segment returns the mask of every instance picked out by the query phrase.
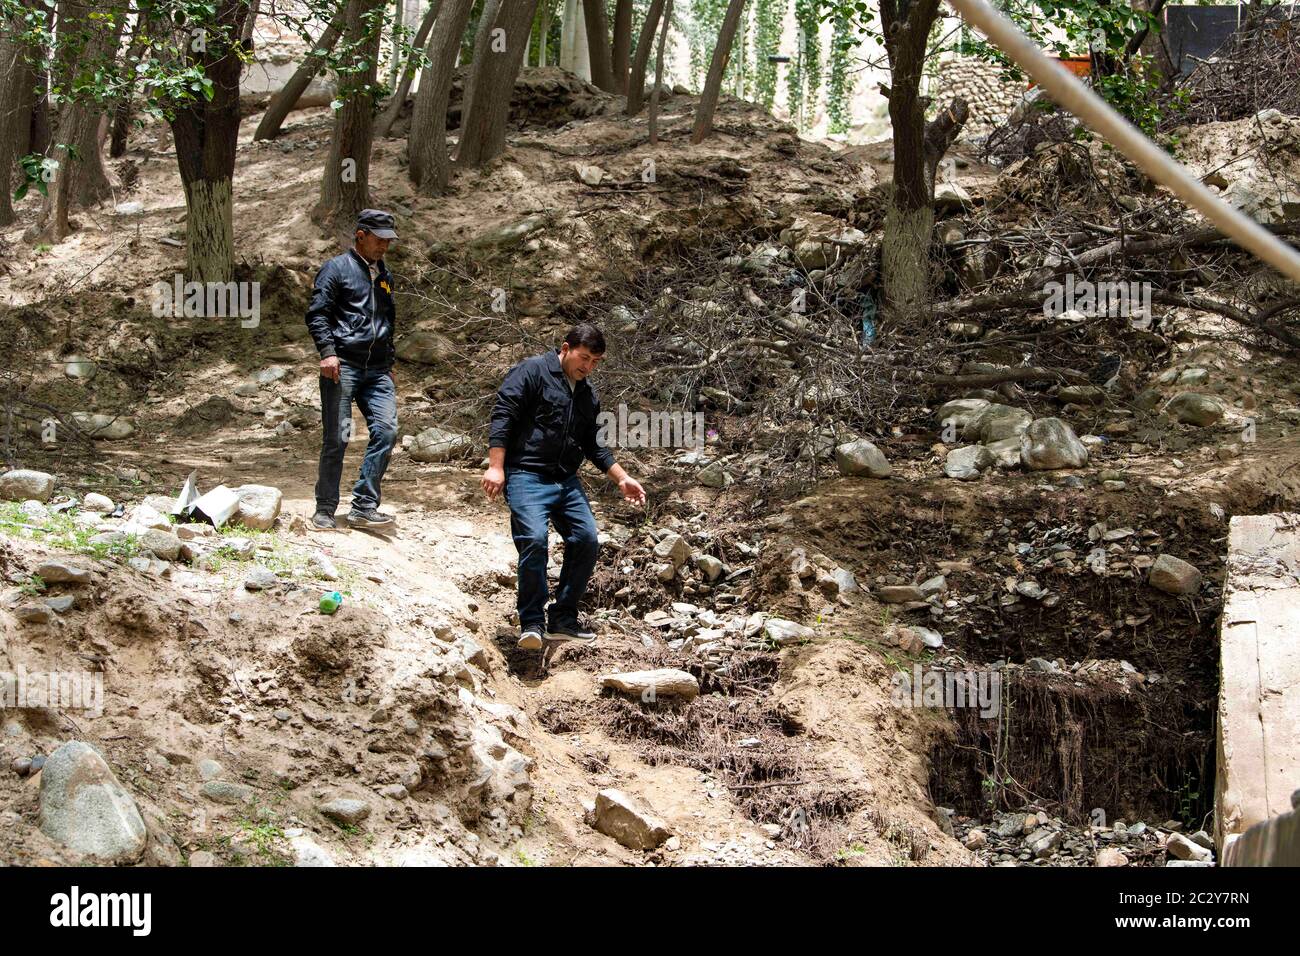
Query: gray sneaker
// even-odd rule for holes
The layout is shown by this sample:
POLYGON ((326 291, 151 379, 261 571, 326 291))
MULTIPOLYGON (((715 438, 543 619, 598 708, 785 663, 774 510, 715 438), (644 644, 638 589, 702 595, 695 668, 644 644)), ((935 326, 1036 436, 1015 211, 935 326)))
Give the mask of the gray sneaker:
POLYGON ((586 629, 576 621, 568 622, 554 622, 549 625, 547 639, 554 642, 575 642, 589 644, 594 644, 597 638, 596 633, 586 629))
POLYGON ((337 530, 337 524, 335 518, 332 514, 322 511, 316 513, 312 518, 310 522, 310 526, 313 530, 324 531, 332 531, 337 530))
POLYGON ((518 641, 517 646, 522 649, 529 650, 535 650, 543 648, 543 641, 542 630, 539 625, 531 625, 524 628, 518 641))
POLYGON ((354 527, 382 529, 387 529, 395 526, 395 517, 389 514, 383 513, 373 508, 364 510, 353 507, 347 517, 348 524, 354 527))

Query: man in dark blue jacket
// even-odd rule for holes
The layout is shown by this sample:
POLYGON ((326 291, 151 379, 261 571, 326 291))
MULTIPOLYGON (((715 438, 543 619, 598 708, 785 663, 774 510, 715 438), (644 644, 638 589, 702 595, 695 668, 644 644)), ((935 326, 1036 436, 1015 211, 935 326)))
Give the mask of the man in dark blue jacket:
POLYGON ((560 349, 527 359, 509 370, 498 392, 489 434, 489 466, 481 482, 490 501, 503 491, 511 511, 511 528, 518 555, 518 608, 522 649, 541 649, 544 639, 594 641, 596 635, 580 625, 577 609, 597 560, 597 529, 591 507, 576 473, 583 461, 588 459, 618 485, 627 501, 645 502, 645 489, 615 462, 612 453, 597 440, 600 400, 586 380, 605 355, 605 338, 597 327, 583 323, 569 330, 560 349), (547 614, 548 521, 553 524, 565 542, 564 559, 555 599, 547 614))
POLYGON ((379 512, 380 484, 397 438, 396 391, 391 369, 395 358, 393 339, 395 319, 391 277, 383 258, 390 242, 397 238, 391 213, 368 209, 359 213, 353 248, 323 264, 316 277, 306 322, 320 356, 320 378, 323 437, 315 495, 317 508, 310 525, 316 530, 334 530, 344 456, 352 432, 352 404, 354 400, 365 417, 369 438, 347 518, 349 525, 383 530, 394 526, 394 516, 379 512))

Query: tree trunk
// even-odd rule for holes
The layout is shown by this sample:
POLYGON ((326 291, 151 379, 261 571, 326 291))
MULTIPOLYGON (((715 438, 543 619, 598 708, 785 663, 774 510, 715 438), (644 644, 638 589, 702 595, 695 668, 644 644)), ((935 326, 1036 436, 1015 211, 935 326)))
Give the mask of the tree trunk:
POLYGON ((113 158, 118 158, 125 154, 129 136, 135 75, 135 67, 141 57, 145 47, 145 29, 146 17, 141 13, 137 13, 137 19, 132 32, 124 64, 125 88, 114 106, 109 154, 113 158))
POLYGON ((469 66, 465 73, 460 113, 462 130, 464 121, 471 109, 479 64, 482 63, 493 41, 492 31, 500 10, 501 0, 485 0, 481 9, 474 36, 474 43, 469 66))
MULTIPOLYGON (((402 74, 397 88, 386 107, 376 127, 376 134, 381 137, 388 136, 404 105, 417 71, 409 58, 406 68, 402 74)), ((441 0, 433 0, 420 25, 412 44, 417 49, 423 48, 431 31, 440 8, 441 0)))
MULTIPOLYGON (((59 242, 70 233, 69 210, 74 201, 89 205, 112 193, 100 150, 100 112, 87 102, 72 98, 62 108, 51 158, 59 163, 37 220, 27 233, 45 242, 59 242)), ((91 17, 95 7, 85 0, 63 0, 58 4, 59 38, 55 67, 62 86, 72 89, 72 79, 82 64, 93 64, 97 69, 114 55, 123 24, 121 15, 110 20, 91 17)))
POLYGON ((711 132, 714 112, 719 98, 723 76, 734 38, 744 10, 745 0, 730 0, 714 51, 706 81, 697 109, 691 141, 694 145, 704 140, 711 132))
POLYGON ((0 109, 0 226, 10 225, 15 219, 11 198, 13 173, 21 156, 30 127, 30 112, 24 112, 23 106, 27 99, 23 88, 29 77, 27 52, 22 44, 15 39, 18 24, 16 20, 0 25, 0 103, 14 104, 0 109))
POLYGON ((554 8, 555 0, 542 0, 543 5, 539 27, 539 51, 537 64, 539 68, 548 66, 548 37, 554 16, 554 8))
POLYGON ((446 112, 456 59, 474 0, 442 0, 425 52, 430 64, 422 73, 408 138, 409 173, 419 195, 431 196, 440 194, 447 187, 450 165, 446 140, 446 112))
POLYGON ((334 17, 313 46, 312 50, 285 86, 271 100, 254 134, 254 141, 276 138, 285 120, 312 80, 324 65, 325 57, 334 47, 343 29, 347 5, 344 0, 334 17))
POLYGON ((639 113, 644 103, 644 87, 646 70, 654 44, 656 31, 663 12, 664 0, 651 0, 639 37, 629 77, 626 112, 630 117, 639 113))
POLYGON ((177 109, 171 121, 179 168, 187 205, 187 271, 189 280, 200 282, 230 282, 233 277, 233 178, 239 122, 239 81, 243 63, 225 37, 241 37, 248 10, 245 0, 221 0, 215 19, 218 36, 209 38, 205 52, 191 54, 194 63, 202 68, 214 87, 212 100, 199 99, 177 109))
POLYGON ((613 30, 612 69, 615 92, 625 94, 628 88, 628 78, 631 49, 632 19, 633 7, 632 0, 616 0, 613 30))
POLYGON ((939 160, 958 134, 968 115, 965 101, 957 100, 927 127, 924 114, 928 102, 919 93, 929 34, 938 14, 938 0, 915 0, 901 20, 894 0, 881 0, 881 21, 885 26, 885 43, 892 76, 887 94, 894 141, 893 189, 886 213, 882 249, 882 277, 884 289, 882 323, 904 327, 917 323, 930 307, 930 250, 934 220, 934 176, 939 160))
POLYGON ((373 96, 370 91, 377 79, 381 34, 380 21, 368 22, 367 15, 385 4, 386 0, 349 0, 345 30, 345 43, 354 61, 359 59, 368 64, 364 71, 342 73, 337 97, 343 104, 336 110, 329 158, 323 175, 320 201, 312 213, 313 220, 327 230, 346 236, 358 213, 369 205, 368 173, 373 137, 373 96))
POLYGON ((399 45, 400 31, 403 26, 403 21, 405 5, 405 0, 394 0, 395 6, 394 19, 391 40, 390 61, 387 82, 387 86, 391 89, 395 88, 400 65, 399 45))
POLYGON ((616 93, 611 61, 608 22, 603 0, 581 0, 583 9, 591 74, 591 82, 599 88, 608 92, 616 93))
POLYGON ((658 143, 657 124, 663 67, 664 51, 671 19, 672 5, 672 0, 667 0, 665 8, 663 12, 661 29, 656 57, 654 85, 651 92, 649 114, 649 141, 652 146, 658 143))
POLYGON ((561 41, 559 59, 559 65, 561 69, 571 72, 576 72, 575 65, 576 27, 578 16, 578 0, 564 0, 564 6, 561 17, 561 41))
POLYGON ((489 41, 486 54, 476 59, 473 65, 473 97, 463 115, 457 162, 468 167, 478 167, 500 154, 504 149, 509 108, 514 86, 521 64, 525 38, 530 28, 538 0, 501 0, 495 20, 491 22, 490 30, 502 29, 504 34, 489 41))

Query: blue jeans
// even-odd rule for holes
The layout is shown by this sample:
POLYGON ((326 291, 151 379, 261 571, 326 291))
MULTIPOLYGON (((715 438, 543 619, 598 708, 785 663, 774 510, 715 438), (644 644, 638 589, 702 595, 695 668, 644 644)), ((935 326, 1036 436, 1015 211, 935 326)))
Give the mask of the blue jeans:
POLYGON ((546 624, 548 537, 548 519, 565 541, 564 558, 554 604, 550 608, 550 623, 576 624, 578 606, 597 561, 597 528, 589 502, 576 475, 565 479, 551 478, 518 468, 506 472, 505 496, 511 510, 511 531, 518 553, 518 591, 517 604, 521 629, 546 624))
POLYGON ((363 368, 340 361, 340 379, 338 383, 324 377, 320 378, 323 437, 315 495, 317 511, 333 515, 339 503, 339 490, 344 458, 352 429, 352 404, 354 400, 365 419, 369 437, 358 480, 352 489, 352 507, 364 510, 378 507, 381 498, 380 485, 397 438, 397 413, 395 385, 388 371, 363 368))

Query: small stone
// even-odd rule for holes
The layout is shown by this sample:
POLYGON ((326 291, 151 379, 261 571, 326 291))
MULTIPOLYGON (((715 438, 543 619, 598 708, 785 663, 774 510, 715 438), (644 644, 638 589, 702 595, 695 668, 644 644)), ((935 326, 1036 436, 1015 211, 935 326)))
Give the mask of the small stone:
POLYGON ((1202 574, 1195 566, 1186 561, 1167 554, 1161 554, 1155 559, 1148 574, 1148 583, 1159 590, 1172 594, 1181 595, 1195 594, 1200 588, 1202 581, 1202 574))
POLYGON ((1166 842, 1166 850, 1169 856, 1179 860, 1198 861, 1210 861, 1213 857, 1212 850, 1202 846, 1180 833, 1172 833, 1166 842))
POLYGON ((47 584, 56 583, 65 583, 82 585, 91 583, 92 571, 60 561, 50 561, 39 565, 34 573, 47 584))
POLYGON ((258 566, 250 570, 244 582, 245 588, 250 591, 260 591, 274 588, 279 581, 275 573, 264 567, 258 566))
POLYGON ((85 495, 81 505, 83 511, 103 514, 112 513, 115 509, 115 503, 107 496, 96 492, 92 492, 85 495))
POLYGON ((640 808, 624 793, 615 789, 606 789, 598 792, 591 816, 591 825, 600 832, 612 837, 624 846, 634 850, 650 850, 664 844, 672 835, 665 823, 657 817, 640 808))
POLYGON ((324 816, 342 826, 357 825, 370 816, 371 810, 370 806, 362 800, 350 798, 336 798, 318 805, 317 809, 324 816))
POLYGON ((892 467, 884 455, 875 444, 865 439, 858 439, 838 445, 835 449, 835 458, 840 474, 848 476, 865 476, 875 478, 888 478, 892 472, 892 467))
POLYGON ((967 835, 963 842, 967 849, 973 851, 981 849, 985 847, 987 843, 987 837, 983 830, 973 829, 967 835))
POLYGON ((639 697, 644 702, 654 702, 658 697, 692 700, 699 694, 699 681, 690 673, 675 668, 665 668, 656 670, 606 674, 599 677, 598 682, 602 688, 612 689, 622 693, 639 697))
POLYGON ((216 803, 231 805, 245 804, 253 801, 254 793, 251 788, 245 785, 231 782, 213 780, 205 783, 200 787, 200 794, 216 803))
POLYGON ((1128 865, 1128 859, 1122 852, 1117 849, 1111 848, 1104 848, 1098 852, 1095 858, 1095 866, 1100 867, 1121 867, 1128 865))
POLYGON ((0 476, 0 500, 19 501, 35 500, 47 503, 55 491, 55 478, 51 474, 29 469, 19 469, 6 472, 0 476))

